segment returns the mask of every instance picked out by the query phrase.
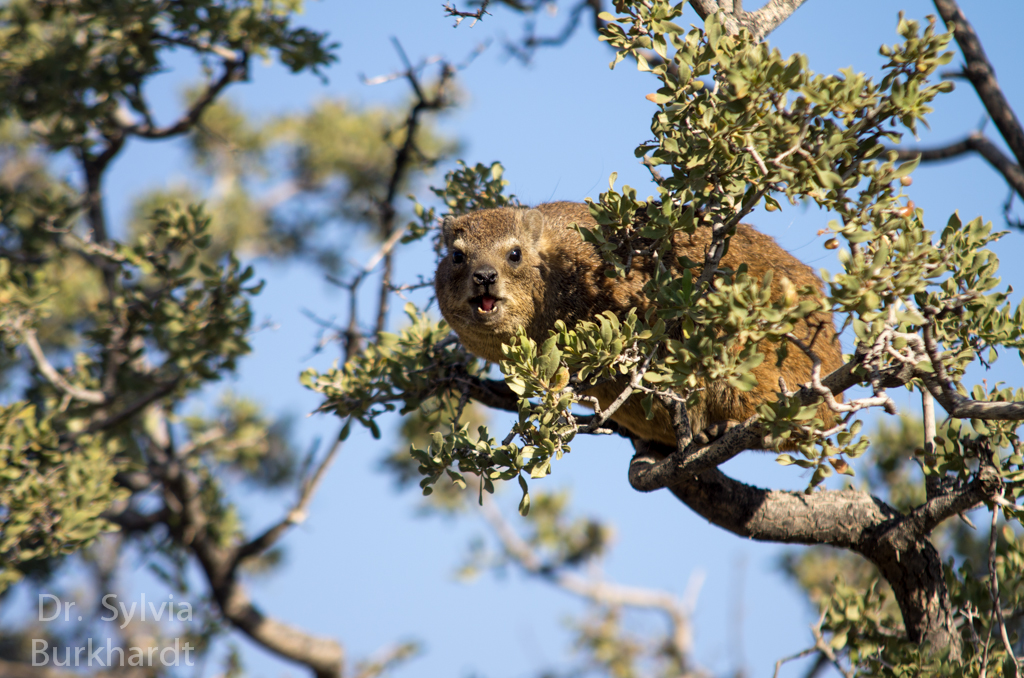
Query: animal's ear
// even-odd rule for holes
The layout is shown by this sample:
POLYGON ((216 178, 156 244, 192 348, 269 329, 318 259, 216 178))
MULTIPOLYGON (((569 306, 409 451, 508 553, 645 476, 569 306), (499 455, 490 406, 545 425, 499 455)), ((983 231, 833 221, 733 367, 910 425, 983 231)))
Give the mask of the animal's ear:
POLYGON ((535 242, 540 240, 545 228, 545 217, 538 209, 529 209, 523 216, 523 231, 535 242))
POLYGON ((447 249, 450 249, 455 239, 455 227, 456 221, 455 217, 448 215, 443 218, 442 225, 442 238, 447 249))

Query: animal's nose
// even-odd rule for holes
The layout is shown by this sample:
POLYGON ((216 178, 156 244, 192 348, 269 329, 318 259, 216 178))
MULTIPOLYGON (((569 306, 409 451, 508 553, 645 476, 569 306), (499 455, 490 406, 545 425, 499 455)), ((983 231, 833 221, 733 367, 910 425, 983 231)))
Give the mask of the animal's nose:
POLYGON ((473 279, 476 284, 481 285, 490 285, 495 283, 498 275, 496 269, 491 266, 482 266, 473 273, 473 279))

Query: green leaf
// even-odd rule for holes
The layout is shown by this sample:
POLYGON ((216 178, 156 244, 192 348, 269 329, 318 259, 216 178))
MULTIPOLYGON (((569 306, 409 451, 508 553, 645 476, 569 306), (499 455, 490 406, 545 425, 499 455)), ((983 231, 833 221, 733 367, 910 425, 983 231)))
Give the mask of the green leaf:
POLYGON ((893 171, 892 176, 893 179, 898 179, 908 175, 916 169, 920 162, 920 155, 914 158, 901 164, 897 169, 893 171))
POLYGON ((519 474, 518 478, 521 489, 523 493, 522 498, 519 504, 518 509, 520 514, 525 517, 529 514, 530 506, 530 496, 528 490, 527 483, 523 476, 519 474))

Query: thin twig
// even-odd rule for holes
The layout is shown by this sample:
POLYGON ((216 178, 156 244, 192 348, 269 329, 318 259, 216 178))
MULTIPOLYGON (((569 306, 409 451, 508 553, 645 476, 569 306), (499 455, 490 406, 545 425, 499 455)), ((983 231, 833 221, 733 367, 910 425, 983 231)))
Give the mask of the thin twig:
MULTIPOLYGON (((235 555, 235 566, 246 559, 264 552, 275 544, 290 527, 304 523, 307 518, 309 505, 325 473, 341 448, 343 441, 339 432, 333 445, 317 467, 313 474, 304 479, 299 496, 295 504, 279 522, 268 529, 258 537, 239 547, 235 555)), ((342 431, 349 425, 350 419, 346 419, 342 426, 342 431)))
POLYGON ((355 678, 375 678, 385 673, 399 663, 413 658, 419 651, 419 645, 411 642, 400 644, 387 648, 370 660, 357 664, 355 672, 355 678))
POLYGON ((1013 662, 1015 678, 1021 678, 1020 665, 1014 654, 1007 632, 1005 621, 1001 607, 996 562, 996 532, 999 510, 993 506, 988 553, 988 561, 990 577, 990 592, 992 597, 993 613, 997 622, 1003 644, 1009 659, 1013 662))
POLYGON ((207 108, 215 101, 218 96, 229 84, 246 79, 248 56, 244 51, 241 55, 234 55, 231 61, 225 58, 223 63, 224 71, 218 79, 210 81, 200 96, 193 102, 188 111, 177 121, 164 127, 154 127, 146 123, 123 128, 125 132, 149 139, 161 139, 179 135, 192 130, 207 108))
POLYGON ((484 14, 491 15, 486 10, 491 0, 482 0, 480 9, 475 12, 467 12, 459 11, 454 4, 444 4, 443 7, 447 16, 456 18, 454 27, 458 27, 465 18, 472 18, 471 28, 476 25, 477 21, 481 20, 484 14))
POLYGON ((776 662, 775 671, 772 678, 778 678, 778 674, 783 664, 788 662, 802 658, 818 651, 835 665, 838 670, 849 678, 851 678, 852 674, 844 670, 837 662, 831 647, 824 640, 821 633, 821 628, 831 606, 826 605, 823 609, 816 623, 811 626, 812 634, 815 640, 815 645, 800 652, 781 659, 776 662))
POLYGON ((581 577, 565 572, 563 568, 546 564, 535 550, 515 532, 490 500, 482 503, 481 510, 484 518, 491 527, 508 555, 528 573, 546 580, 564 590, 602 605, 613 607, 625 606, 658 610, 665 614, 672 630, 671 637, 676 654, 684 661, 692 652, 692 639, 690 629, 690 620, 698 591, 703 580, 703 574, 694 573, 687 587, 686 604, 667 592, 619 585, 581 577))
POLYGON ((35 330, 27 327, 22 332, 23 341, 39 371, 52 385, 75 399, 99 405, 107 403, 107 397, 102 391, 86 389, 75 386, 67 381, 54 367, 48 360, 39 343, 35 330))
POLYGON ((811 647, 789 656, 779 659, 776 663, 773 678, 778 678, 779 672, 781 669, 782 665, 791 661, 797 660, 818 652, 817 647, 811 647))
POLYGON ((636 369, 631 372, 629 381, 617 397, 606 409, 602 410, 599 406, 595 404, 596 418, 579 430, 583 433, 589 433, 600 429, 617 410, 625 403, 640 384, 642 379, 648 368, 653 357, 658 350, 655 346, 636 369))

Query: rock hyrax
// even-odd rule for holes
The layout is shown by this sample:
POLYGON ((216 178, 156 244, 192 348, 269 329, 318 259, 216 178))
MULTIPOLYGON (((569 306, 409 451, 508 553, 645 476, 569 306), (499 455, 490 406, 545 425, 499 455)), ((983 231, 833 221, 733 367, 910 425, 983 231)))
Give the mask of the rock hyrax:
MULTIPOLYGON (((511 340, 517 328, 524 327, 528 336, 539 343, 547 339, 558 318, 569 327, 609 309, 622 317, 633 307, 642 318, 651 303, 641 290, 651 274, 651 262, 636 256, 626 279, 605 277, 607 265, 594 247, 584 241, 572 225, 597 226, 585 204, 558 202, 529 208, 499 208, 476 211, 457 218, 445 217, 442 228, 446 253, 435 274, 435 288, 441 311, 468 351, 495 363, 503 358, 500 347, 511 340)), ((692 430, 697 433, 712 425, 742 420, 752 415, 757 405, 774 396, 781 375, 790 389, 809 380, 811 361, 794 346, 779 369, 773 344, 763 343, 764 361, 753 371, 758 385, 751 391, 742 392, 720 381, 702 384, 698 403, 688 409, 692 430)), ((780 297, 783 276, 799 287, 809 285, 821 288, 821 281, 813 271, 781 248, 773 239, 741 223, 733 236, 721 265, 734 270, 743 262, 756 280, 773 270, 772 301, 780 297)), ((654 418, 647 420, 639 397, 631 397, 611 418, 640 437, 675 446, 675 436, 668 410, 656 402, 654 418)), ((823 376, 841 365, 841 354, 830 313, 818 313, 796 327, 796 335, 808 338, 816 335, 813 348, 823 362, 823 376)), ((711 236, 707 229, 700 229, 692 236, 676 234, 675 255, 702 263, 711 236)), ((589 391, 605 409, 628 383, 621 380, 594 387, 589 391)), ((824 405, 819 413, 823 421, 832 422, 824 405)))

